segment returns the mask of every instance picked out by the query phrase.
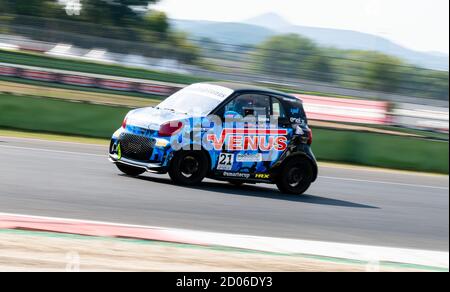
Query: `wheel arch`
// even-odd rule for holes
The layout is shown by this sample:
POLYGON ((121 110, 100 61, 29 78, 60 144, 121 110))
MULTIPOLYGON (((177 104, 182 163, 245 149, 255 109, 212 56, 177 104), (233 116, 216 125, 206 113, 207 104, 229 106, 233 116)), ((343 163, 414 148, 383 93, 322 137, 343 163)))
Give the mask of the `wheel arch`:
POLYGON ((289 162, 296 159, 300 159, 308 161, 311 165, 313 170, 313 177, 312 182, 316 182, 318 175, 318 166, 316 161, 304 152, 297 152, 292 154, 287 157, 278 165, 272 170, 272 171, 276 177, 277 176, 288 162, 289 162))
POLYGON ((208 172, 212 171, 212 160, 211 153, 204 148, 203 146, 196 144, 190 144, 190 148, 189 150, 183 149, 177 150, 179 151, 174 151, 172 157, 169 162, 169 167, 172 162, 174 157, 180 153, 185 152, 202 152, 205 156, 207 160, 208 165, 207 166, 208 172))

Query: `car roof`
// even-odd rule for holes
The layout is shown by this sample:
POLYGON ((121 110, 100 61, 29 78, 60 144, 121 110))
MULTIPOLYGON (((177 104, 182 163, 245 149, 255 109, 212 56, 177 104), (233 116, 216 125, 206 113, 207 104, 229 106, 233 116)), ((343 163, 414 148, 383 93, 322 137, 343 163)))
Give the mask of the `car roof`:
POLYGON ((250 91, 257 92, 262 94, 266 93, 267 94, 276 95, 296 100, 300 100, 294 96, 287 94, 283 92, 270 89, 257 86, 253 85, 244 84, 228 82, 206 82, 203 84, 209 84, 223 87, 228 88, 234 91, 235 92, 239 92, 250 91))

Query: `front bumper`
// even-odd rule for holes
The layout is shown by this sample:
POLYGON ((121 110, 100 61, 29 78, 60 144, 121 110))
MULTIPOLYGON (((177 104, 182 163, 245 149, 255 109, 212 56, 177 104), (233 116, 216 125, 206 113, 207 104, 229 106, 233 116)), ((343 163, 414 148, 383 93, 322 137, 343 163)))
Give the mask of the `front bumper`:
POLYGON ((139 168, 144 169, 147 171, 152 172, 156 171, 159 172, 165 171, 165 167, 160 163, 146 163, 122 157, 121 156, 120 160, 117 154, 109 154, 109 159, 112 163, 116 164, 119 163, 139 168))

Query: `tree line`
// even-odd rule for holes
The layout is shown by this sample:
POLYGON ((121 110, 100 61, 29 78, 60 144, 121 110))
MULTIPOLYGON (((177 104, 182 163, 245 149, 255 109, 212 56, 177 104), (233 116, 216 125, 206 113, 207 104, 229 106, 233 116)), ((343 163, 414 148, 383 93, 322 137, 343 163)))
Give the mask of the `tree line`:
POLYGON ((443 99, 448 99, 449 93, 448 79, 450 73, 442 71, 430 70, 405 63, 401 59, 378 52, 373 51, 341 50, 333 48, 322 48, 316 45, 313 41, 295 34, 273 36, 252 51, 256 65, 255 69, 264 72, 270 72, 280 76, 321 81, 347 87, 402 94, 414 94, 419 91, 423 92, 425 96, 443 99))
POLYGON ((194 63, 199 56, 198 48, 188 40, 186 34, 172 30, 167 16, 164 12, 147 9, 148 5, 156 3, 160 0, 83 0, 79 2, 82 9, 79 14, 69 14, 64 1, 74 1, 70 0, 59 1, 55 0, 0 0, 0 10, 5 16, 1 20, 8 23, 13 30, 9 32, 30 36, 34 39, 50 42, 59 40, 87 48, 92 46, 92 37, 97 37, 96 43, 103 48, 115 50, 119 53, 127 51, 144 51, 147 56, 156 58, 165 56, 175 58, 185 63, 194 63), (136 43, 136 48, 124 43, 120 43, 119 40, 131 41, 136 43))

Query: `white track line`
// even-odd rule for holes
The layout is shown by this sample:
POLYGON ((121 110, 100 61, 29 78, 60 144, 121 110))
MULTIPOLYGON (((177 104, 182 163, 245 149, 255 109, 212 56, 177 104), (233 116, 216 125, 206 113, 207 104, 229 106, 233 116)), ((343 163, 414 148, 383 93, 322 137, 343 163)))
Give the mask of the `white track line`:
POLYGON ((59 150, 48 149, 38 148, 28 147, 14 146, 4 145, 0 145, 0 149, 1 148, 24 150, 37 151, 53 153, 67 154, 76 155, 86 156, 103 157, 107 157, 107 156, 106 152, 104 155, 98 154, 87 153, 59 150))
POLYGON ((350 244, 331 242, 265 237, 198 231, 183 229, 178 229, 137 225, 123 224, 107 222, 73 219, 15 214, 7 213, 0 213, 3 216, 17 216, 30 219, 37 219, 89 224, 97 224, 121 227, 128 227, 163 230, 174 237, 183 240, 192 240, 198 242, 202 242, 207 245, 213 245, 280 253, 312 255, 362 261, 371 263, 388 262, 419 265, 449 269, 449 253, 447 252, 411 249, 375 246, 350 244))
MULTIPOLYGON (((108 145, 108 141, 106 138, 104 144, 95 144, 87 142, 85 143, 81 142, 65 141, 53 140, 49 140, 37 138, 16 137, 10 136, 0 136, 0 139, 15 140, 23 141, 36 142, 48 143, 69 144, 84 146, 105 147, 105 145, 108 145)), ((102 139, 98 139, 96 140, 100 140, 102 139)), ((90 138, 85 138, 88 139, 90 138)), ((92 138, 95 139, 97 138, 92 138)))
MULTIPOLYGON (((319 178, 326 179, 340 180, 347 181, 360 182, 378 184, 392 185, 412 187, 423 188, 436 189, 445 190, 449 190, 449 187, 442 187, 426 185, 413 184, 401 183, 382 181, 355 179, 338 177, 324 176, 319 176, 319 178)), ((38 151, 63 154, 80 155, 98 157, 107 157, 106 152, 104 155, 70 151, 56 150, 39 148, 29 147, 14 146, 6 145, 0 145, 0 148, 15 149, 23 150, 38 151)))
POLYGON ((369 180, 359 179, 343 178, 337 177, 323 176, 319 176, 319 178, 325 179, 340 180, 356 182, 361 182, 377 184, 393 185, 402 186, 412 187, 425 188, 436 189, 445 190, 449 190, 449 187, 442 187, 426 185, 411 184, 382 181, 369 180))

